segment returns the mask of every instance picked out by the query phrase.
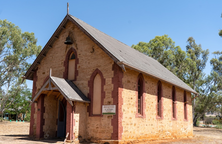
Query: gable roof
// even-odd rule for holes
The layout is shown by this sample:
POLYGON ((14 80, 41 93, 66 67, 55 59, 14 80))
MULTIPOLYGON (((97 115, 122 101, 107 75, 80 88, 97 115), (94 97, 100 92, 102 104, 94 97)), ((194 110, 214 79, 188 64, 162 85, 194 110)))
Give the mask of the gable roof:
POLYGON ((38 92, 34 97, 32 101, 34 101, 39 97, 42 92, 42 91, 46 90, 50 91, 51 90, 55 90, 55 89, 59 91, 72 106, 72 102, 70 101, 76 101, 90 103, 90 101, 78 88, 72 81, 61 78, 50 76, 49 78, 38 92), (49 86, 47 89, 46 86, 49 85, 51 85, 51 82, 55 87, 56 88, 51 88, 51 86, 49 86))
POLYGON ((55 32, 34 62, 25 75, 27 79, 32 79, 32 76, 31 71, 35 70, 35 69, 47 52, 50 49, 53 42, 59 34, 64 27, 68 20, 74 23, 81 30, 88 36, 106 53, 122 68, 127 67, 152 76, 156 78, 176 86, 196 94, 198 93, 190 87, 175 75, 154 59, 140 52, 121 42, 102 32, 86 23, 79 19, 73 16, 68 14, 61 23, 60 25, 55 32))

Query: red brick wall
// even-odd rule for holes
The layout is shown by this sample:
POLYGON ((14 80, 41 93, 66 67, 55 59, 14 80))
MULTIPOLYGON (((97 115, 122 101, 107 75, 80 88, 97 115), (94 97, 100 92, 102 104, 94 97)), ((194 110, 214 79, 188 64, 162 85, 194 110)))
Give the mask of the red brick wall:
POLYGON ((73 140, 75 138, 74 135, 73 129, 74 125, 74 109, 72 105, 71 107, 71 105, 67 100, 66 113, 66 134, 69 133, 69 135, 67 139, 69 140, 73 140))
POLYGON ((44 120, 43 115, 45 111, 44 104, 44 100, 45 94, 44 96, 43 94, 39 96, 37 106, 37 116, 36 131, 36 138, 38 139, 43 138, 44 134, 43 130, 44 120))
MULTIPOLYGON (((35 104, 33 103, 32 102, 31 109, 30 123, 30 127, 29 136, 32 137, 34 136, 34 127, 33 129, 34 122, 34 118, 35 108, 35 104)), ((36 87, 36 83, 37 79, 36 70, 33 74, 33 85, 32 96, 32 100, 34 98, 37 88, 36 87)))
POLYGON ((113 87, 112 96, 113 100, 113 104, 116 105, 116 115, 113 115, 112 123, 111 123, 113 127, 112 139, 115 140, 120 140, 122 136, 122 110, 121 112, 122 104, 122 93, 121 91, 122 87, 122 83, 123 73, 121 68, 115 63, 114 62, 112 70, 114 71, 114 75, 112 79, 113 87))

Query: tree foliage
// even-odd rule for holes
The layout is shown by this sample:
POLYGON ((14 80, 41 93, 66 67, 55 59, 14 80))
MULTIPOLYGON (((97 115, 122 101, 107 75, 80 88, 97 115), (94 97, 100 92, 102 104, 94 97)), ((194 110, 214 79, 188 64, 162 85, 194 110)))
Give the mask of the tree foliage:
POLYGON ((175 46, 175 42, 171 38, 166 35, 161 36, 157 36, 153 39, 148 42, 149 43, 144 42, 140 42, 136 45, 132 45, 133 48, 155 59, 172 72, 176 75, 191 87, 199 93, 199 96, 193 101, 194 115, 193 119, 195 125, 197 120, 197 119, 205 114, 205 112, 215 110, 218 108, 221 108, 222 102, 222 52, 217 51, 217 52, 212 53, 216 56, 210 62, 212 66, 212 70, 209 75, 205 75, 203 72, 206 66, 208 59, 209 54, 209 50, 203 50, 200 44, 198 45, 195 41, 193 37, 188 37, 187 42, 186 51, 183 51, 179 46, 175 46))
POLYGON ((23 76, 27 69, 30 65, 29 60, 30 62, 33 57, 36 57, 39 53, 42 47, 37 45, 37 40, 34 35, 34 33, 24 32, 22 32, 20 28, 12 23, 6 20, 0 20, 0 92, 1 90, 0 97, 0 111, 3 112, 6 108, 6 106, 10 107, 13 102, 14 102, 16 98, 26 87, 22 82, 21 76, 22 77, 23 76))
POLYGON ((133 48, 155 59, 185 82, 193 88, 194 88, 195 84, 196 79, 197 80, 204 69, 206 65, 206 63, 208 59, 209 51, 207 50, 202 50, 201 45, 197 45, 192 37, 188 37, 187 43, 188 43, 186 47, 187 51, 183 51, 180 47, 181 46, 175 46, 175 42, 167 35, 162 35, 164 36, 157 36, 153 39, 148 42, 148 43, 144 42, 140 42, 136 45, 132 45, 133 48))
MULTIPOLYGON (((32 94, 30 90, 25 87, 21 89, 20 90, 13 99, 13 97, 10 97, 6 103, 7 103, 6 107, 7 109, 5 111, 6 113, 15 114, 18 116, 18 114, 22 113, 25 114, 30 112, 30 104, 32 96, 32 94)), ((12 88, 9 93, 13 95, 13 92, 15 92, 14 88, 12 88)))
POLYGON ((205 113, 211 111, 217 111, 217 109, 221 102, 222 94, 221 92, 222 88, 222 78, 218 73, 213 70, 209 75, 200 77, 197 81, 197 87, 196 89, 199 94, 199 95, 196 99, 194 110, 195 111, 194 116, 194 125, 196 125, 197 119, 202 116, 204 116, 205 113))
POLYGON ((187 44, 186 48, 189 59, 190 57, 188 75, 187 83, 194 89, 195 89, 196 80, 198 80, 198 79, 202 73, 206 66, 206 64, 208 60, 209 50, 202 50, 201 45, 197 45, 194 40, 193 37, 189 37, 187 41, 188 44, 187 44))
POLYGON ((180 79, 185 80, 187 68, 188 67, 189 59, 187 59, 187 57, 186 52, 181 49, 180 46, 175 46, 175 42, 167 35, 162 35, 164 36, 157 36, 153 39, 148 42, 149 43, 144 42, 140 42, 136 45, 132 45, 133 48, 155 59, 159 62, 169 70, 179 77, 180 79))
POLYGON ((213 70, 219 74, 221 77, 222 73, 222 51, 220 52, 221 51, 217 51, 213 53, 215 56, 215 58, 212 58, 210 62, 213 67, 213 70))

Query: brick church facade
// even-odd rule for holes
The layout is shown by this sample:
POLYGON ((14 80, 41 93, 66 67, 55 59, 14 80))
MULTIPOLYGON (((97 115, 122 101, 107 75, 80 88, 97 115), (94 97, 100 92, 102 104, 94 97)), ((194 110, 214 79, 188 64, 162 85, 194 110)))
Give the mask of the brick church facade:
POLYGON ((33 80, 32 103, 31 107, 30 136, 39 139, 44 138, 48 139, 58 137, 64 137, 69 133, 68 140, 99 142, 120 143, 138 141, 142 141, 167 138, 179 138, 188 137, 193 135, 192 108, 191 93, 197 93, 155 60, 143 54, 107 35, 73 16, 67 14, 25 75, 26 79, 33 80), (115 106, 115 114, 103 114, 102 106, 109 105, 115 106), (71 43, 64 43, 67 39, 71 40, 71 43))

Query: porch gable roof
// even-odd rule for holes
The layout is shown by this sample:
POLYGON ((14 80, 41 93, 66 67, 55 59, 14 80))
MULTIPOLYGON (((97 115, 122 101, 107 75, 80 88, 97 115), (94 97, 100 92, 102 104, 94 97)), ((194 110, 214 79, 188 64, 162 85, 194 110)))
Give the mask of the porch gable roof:
POLYGON ((72 81, 61 78, 50 76, 49 78, 38 92, 33 99, 32 102, 36 101, 39 96, 42 92, 42 91, 47 90, 47 91, 58 90, 72 106, 72 101, 77 101, 81 102, 90 103, 90 101, 81 91, 72 81), (55 87, 52 87, 51 84, 52 83, 55 87), (48 88, 46 88, 47 86, 48 84, 48 88))

